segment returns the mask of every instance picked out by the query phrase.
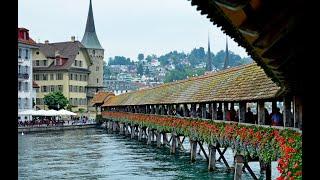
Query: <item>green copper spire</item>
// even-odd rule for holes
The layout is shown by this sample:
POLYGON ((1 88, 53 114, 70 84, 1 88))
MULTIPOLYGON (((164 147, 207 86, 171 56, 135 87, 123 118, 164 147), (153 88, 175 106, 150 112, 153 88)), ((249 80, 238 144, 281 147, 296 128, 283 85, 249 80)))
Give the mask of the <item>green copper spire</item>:
POLYGON ((89 9, 86 26, 85 32, 81 42, 86 48, 101 49, 103 49, 100 43, 96 34, 94 22, 92 6, 91 0, 90 0, 89 9))
POLYGON ((226 39, 226 49, 225 53, 226 53, 224 64, 224 69, 227 69, 229 65, 229 58, 228 45, 227 36, 226 39))

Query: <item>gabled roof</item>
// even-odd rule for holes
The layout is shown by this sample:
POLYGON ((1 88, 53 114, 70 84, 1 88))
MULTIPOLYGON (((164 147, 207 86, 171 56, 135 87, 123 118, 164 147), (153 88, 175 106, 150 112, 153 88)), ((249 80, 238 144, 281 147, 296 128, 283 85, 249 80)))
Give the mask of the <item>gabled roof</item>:
POLYGON ((26 32, 28 35, 29 31, 29 30, 25 28, 21 27, 22 28, 18 28, 18 43, 20 43, 33 46, 35 48, 37 48, 36 43, 32 38, 28 37, 26 38, 28 39, 20 37, 19 34, 21 32, 26 32))
POLYGON ((266 75, 262 69, 255 63, 244 65, 217 72, 211 73, 206 75, 175 82, 161 85, 156 87, 127 93, 112 97, 101 106, 141 105, 156 104, 168 104, 187 103, 210 102, 215 101, 219 102, 228 101, 248 101, 278 98, 281 89, 269 78, 266 75))
POLYGON ((115 96, 115 94, 111 92, 98 92, 98 93, 94 95, 93 99, 91 101, 92 105, 99 104, 103 104, 107 97, 115 96))
MULTIPOLYGON (((78 41, 68 41, 68 42, 48 43, 49 44, 38 43, 39 48, 42 53, 48 58, 54 58, 54 60, 57 52, 60 56, 60 57, 67 58, 67 62, 64 65, 60 66, 55 66, 54 63, 53 63, 47 67, 33 67, 37 70, 66 70, 70 69, 72 64, 74 61, 80 50, 83 50, 84 54, 86 58, 89 62, 89 64, 92 64, 92 61, 85 47, 78 41)), ((75 69, 77 68, 72 68, 75 69)))

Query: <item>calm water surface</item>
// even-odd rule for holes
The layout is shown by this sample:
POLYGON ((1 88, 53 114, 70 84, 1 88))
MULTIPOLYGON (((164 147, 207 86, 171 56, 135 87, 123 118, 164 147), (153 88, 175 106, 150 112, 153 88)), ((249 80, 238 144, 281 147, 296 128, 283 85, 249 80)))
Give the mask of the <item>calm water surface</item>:
MULTIPOLYGON (((34 180, 39 179, 72 179, 76 180, 81 179, 106 179, 110 180, 127 179, 190 179, 233 179, 233 174, 225 172, 225 166, 221 163, 217 163, 217 170, 214 172, 207 172, 207 163, 200 155, 195 163, 190 163, 190 156, 188 152, 189 144, 187 139, 184 144, 186 149, 185 153, 181 152, 177 155, 170 155, 169 148, 163 148, 159 149, 154 146, 146 145, 146 142, 139 142, 126 137, 114 134, 108 134, 105 130, 92 128, 90 129, 84 129, 63 131, 36 133, 32 133, 18 136, 18 175, 19 179, 30 179, 34 180)), ((255 173, 260 176, 258 163, 250 163, 255 173)), ((232 159, 232 151, 227 151, 227 160, 230 166, 233 162, 232 159)), ((276 164, 272 163, 273 178, 277 178, 276 164)), ((244 179, 252 179, 249 173, 244 173, 244 179)))

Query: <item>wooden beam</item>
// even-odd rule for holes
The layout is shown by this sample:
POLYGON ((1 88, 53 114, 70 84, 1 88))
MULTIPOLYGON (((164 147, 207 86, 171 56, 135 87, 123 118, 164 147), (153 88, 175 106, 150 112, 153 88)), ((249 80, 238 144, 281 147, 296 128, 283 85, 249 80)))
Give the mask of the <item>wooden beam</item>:
POLYGON ((209 161, 209 158, 204 148, 203 147, 203 143, 202 143, 199 141, 198 140, 200 148, 205 156, 206 160, 209 161))
POLYGON ((283 100, 283 119, 284 127, 293 127, 293 122, 291 118, 291 98, 289 96, 285 96, 283 100))
MULTIPOLYGON (((220 151, 222 153, 219 153, 220 155, 218 159, 217 160, 217 161, 221 161, 222 158, 227 149, 227 148, 226 146, 222 152, 220 151)), ((220 149, 219 148, 219 150, 220 150, 220 149)))
POLYGON ((246 106, 247 103, 245 102, 239 102, 239 114, 240 112, 239 117, 239 122, 244 123, 245 121, 245 115, 247 107, 246 106))
POLYGON ((294 127, 297 128, 301 128, 302 126, 302 108, 303 108, 302 104, 301 97, 297 96, 294 96, 293 99, 294 116, 294 127))
POLYGON ((204 119, 206 118, 206 103, 202 103, 200 104, 201 108, 201 118, 204 119))
POLYGON ((247 169, 254 180, 258 180, 258 179, 250 167, 248 163, 248 162, 245 161, 244 163, 244 167, 247 169))
POLYGON ((226 114, 228 110, 228 102, 225 102, 223 108, 223 120, 226 121, 226 114))
POLYGON ((217 120, 217 103, 213 102, 215 103, 212 103, 212 120, 217 120))
POLYGON ((258 111, 258 124, 261 125, 265 125, 265 110, 264 101, 258 101, 258 109, 257 107, 258 111))
POLYGON ((220 149, 221 148, 217 148, 218 153, 219 153, 221 158, 228 169, 230 169, 230 167, 227 162, 220 149))

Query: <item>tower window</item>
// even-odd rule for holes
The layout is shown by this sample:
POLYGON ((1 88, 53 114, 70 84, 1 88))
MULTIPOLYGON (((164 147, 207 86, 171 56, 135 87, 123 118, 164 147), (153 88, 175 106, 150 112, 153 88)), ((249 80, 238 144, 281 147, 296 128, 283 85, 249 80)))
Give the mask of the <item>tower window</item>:
POLYGON ((97 65, 96 70, 97 71, 99 71, 99 67, 97 65))
POLYGON ((99 83, 99 79, 97 77, 97 83, 99 83))
POLYGON ((94 51, 93 49, 92 54, 95 55, 95 50, 94 51))

